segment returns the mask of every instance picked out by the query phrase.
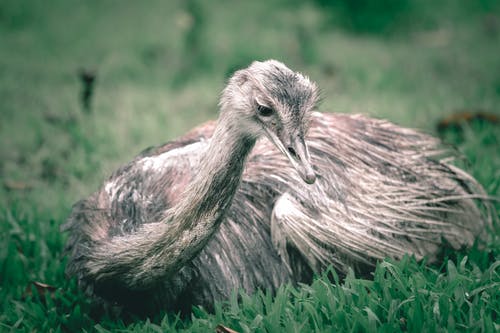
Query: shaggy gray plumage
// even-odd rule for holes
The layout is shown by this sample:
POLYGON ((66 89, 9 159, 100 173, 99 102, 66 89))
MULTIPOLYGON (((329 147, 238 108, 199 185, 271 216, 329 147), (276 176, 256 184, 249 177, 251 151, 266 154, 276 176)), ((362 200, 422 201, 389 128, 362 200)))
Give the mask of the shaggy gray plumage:
POLYGON ((438 140, 416 131, 359 115, 324 114, 313 111, 318 98, 316 84, 276 61, 254 62, 249 68, 236 72, 222 94, 219 120, 196 129, 180 139, 147 151, 114 173, 98 192, 76 204, 64 228, 70 232, 67 248, 69 256, 67 275, 77 277, 81 285, 95 296, 134 308, 157 307, 174 310, 188 309, 192 305, 212 306, 214 301, 226 299, 232 291, 241 288, 251 293, 258 288, 274 289, 286 282, 308 281, 313 273, 332 265, 341 273, 352 267, 359 271, 373 266, 377 260, 387 257, 399 258, 406 253, 434 260, 445 242, 455 248, 471 245, 477 238, 485 240, 488 227, 496 216, 482 187, 468 174, 450 164, 450 153, 442 148, 438 140), (259 139, 264 133, 268 138, 259 139))

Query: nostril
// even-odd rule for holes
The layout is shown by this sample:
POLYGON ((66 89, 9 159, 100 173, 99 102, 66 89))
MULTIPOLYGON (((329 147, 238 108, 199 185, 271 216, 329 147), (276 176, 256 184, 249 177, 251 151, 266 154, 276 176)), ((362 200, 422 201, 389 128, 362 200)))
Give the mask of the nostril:
POLYGON ((295 159, 299 159, 299 158, 294 148, 292 147, 288 147, 288 149, 287 147, 288 151, 293 158, 295 159))

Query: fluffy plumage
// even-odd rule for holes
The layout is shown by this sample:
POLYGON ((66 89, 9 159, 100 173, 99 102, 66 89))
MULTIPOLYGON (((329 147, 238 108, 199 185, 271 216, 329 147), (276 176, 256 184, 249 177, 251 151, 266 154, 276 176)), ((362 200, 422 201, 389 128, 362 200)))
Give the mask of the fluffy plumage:
POLYGON ((77 276, 82 286, 97 297, 134 308, 159 307, 174 310, 189 310, 191 305, 212 306, 215 301, 226 299, 233 291, 241 288, 250 293, 261 287, 274 290, 285 282, 305 282, 328 265, 332 265, 341 273, 352 267, 359 271, 368 269, 385 257, 399 258, 406 253, 434 260, 445 242, 455 248, 470 246, 477 239, 486 239, 486 230, 496 216, 481 185, 465 172, 450 164, 452 155, 433 137, 383 121, 359 115, 325 114, 312 111, 317 100, 317 88, 310 80, 275 61, 266 61, 237 72, 229 82, 221 98, 221 112, 218 123, 208 123, 195 129, 182 138, 144 152, 133 161, 116 171, 96 193, 76 204, 65 226, 70 233, 67 249, 70 258, 67 269, 68 276, 77 276), (257 114, 263 105, 275 111, 273 118, 257 114), (315 183, 308 169, 309 159, 315 174, 315 183), (278 142, 259 137, 270 131, 268 137, 278 142))

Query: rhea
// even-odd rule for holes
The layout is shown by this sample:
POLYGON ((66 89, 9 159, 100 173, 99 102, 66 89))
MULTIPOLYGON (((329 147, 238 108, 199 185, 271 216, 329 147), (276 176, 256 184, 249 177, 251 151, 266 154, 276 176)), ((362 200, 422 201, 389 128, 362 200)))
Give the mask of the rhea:
POLYGON ((318 86, 305 76, 291 70, 278 61, 270 60, 253 64, 234 73, 221 95, 219 121, 204 124, 178 139, 161 146, 149 149, 115 172, 96 193, 76 204, 64 228, 69 231, 67 275, 78 277, 79 284, 98 299, 138 309, 144 306, 174 310, 189 310, 192 305, 213 306, 214 302, 226 299, 239 288, 251 293, 259 288, 275 290, 283 283, 307 282, 316 273, 331 265, 341 274, 350 267, 359 272, 370 270, 378 261, 387 257, 399 258, 406 254, 434 261, 444 246, 457 248, 470 246, 477 239, 485 239, 488 227, 496 216, 482 187, 468 173, 450 164, 453 154, 442 147, 437 139, 414 130, 364 116, 321 113, 314 111, 318 101, 318 86))

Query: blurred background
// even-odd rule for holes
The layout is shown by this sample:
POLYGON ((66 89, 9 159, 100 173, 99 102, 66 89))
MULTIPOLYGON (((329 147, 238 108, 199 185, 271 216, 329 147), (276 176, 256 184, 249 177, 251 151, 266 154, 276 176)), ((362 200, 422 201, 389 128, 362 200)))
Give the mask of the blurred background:
MULTIPOLYGON (((1 0, 0 5, 0 204, 2 228, 8 245, 0 253, 4 271, 2 282, 21 286, 20 280, 35 279, 57 284, 64 275, 58 259, 64 242, 58 230, 75 201, 91 193, 119 165, 129 160, 146 147, 160 144, 178 136, 203 121, 216 118, 219 93, 232 72, 256 60, 274 58, 311 77, 322 88, 323 102, 319 110, 326 112, 363 113, 436 134, 436 126, 440 120, 461 111, 482 112, 494 122, 500 111, 500 0, 380 0, 327 0, 209 1, 193 0, 149 1, 1 0), (34 260, 33 253, 47 259, 34 260), (16 254, 23 248, 23 259, 16 254)), ((498 158, 484 164, 477 178, 488 183, 488 192, 498 192, 500 162, 498 158)), ((498 146, 498 141, 482 153, 490 157, 498 146)), ((487 136, 471 149, 499 136, 487 136)))

